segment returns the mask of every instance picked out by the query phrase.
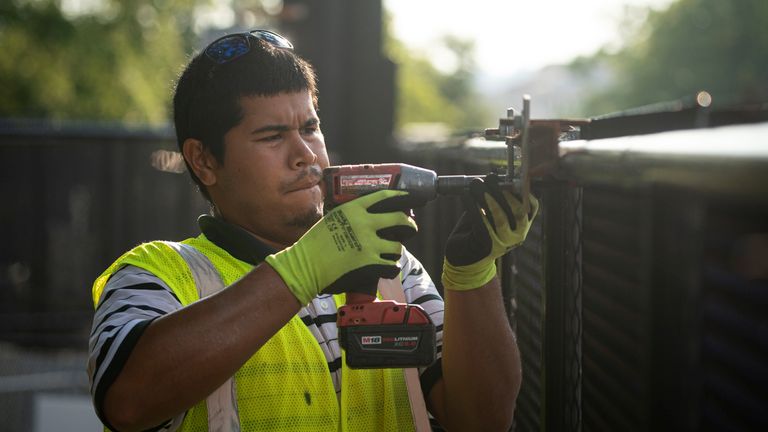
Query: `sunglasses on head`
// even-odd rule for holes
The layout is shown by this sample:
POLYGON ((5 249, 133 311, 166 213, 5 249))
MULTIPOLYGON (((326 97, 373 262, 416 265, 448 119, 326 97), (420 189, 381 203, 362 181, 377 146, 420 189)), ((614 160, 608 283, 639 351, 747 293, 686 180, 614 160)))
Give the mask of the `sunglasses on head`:
POLYGON ((252 31, 242 33, 226 35, 212 42, 204 51, 206 56, 216 64, 223 64, 234 60, 248 53, 252 49, 251 40, 254 39, 264 41, 277 48, 293 50, 293 45, 288 39, 274 32, 266 30, 250 30, 252 31))

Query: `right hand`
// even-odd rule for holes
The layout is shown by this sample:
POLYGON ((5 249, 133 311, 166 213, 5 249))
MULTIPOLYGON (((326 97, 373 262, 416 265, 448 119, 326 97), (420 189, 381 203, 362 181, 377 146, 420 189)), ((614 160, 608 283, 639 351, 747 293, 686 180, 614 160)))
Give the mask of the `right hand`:
POLYGON ((485 181, 475 178, 470 185, 469 193, 464 196, 465 211, 447 241, 443 268, 442 281, 446 289, 459 290, 470 290, 485 286, 496 274, 495 260, 523 243, 538 212, 539 203, 533 195, 529 195, 530 208, 528 213, 524 212, 521 200, 509 191, 500 189, 498 176, 493 174, 486 177, 485 181))
POLYGON ((400 269, 398 262, 402 253, 402 239, 417 231, 416 222, 403 211, 407 208, 407 191, 383 190, 353 200, 333 209, 314 225, 293 245, 277 253, 268 256, 265 260, 280 276, 302 305, 306 305, 320 293, 364 292, 373 295, 379 278, 391 279, 399 275, 400 269))

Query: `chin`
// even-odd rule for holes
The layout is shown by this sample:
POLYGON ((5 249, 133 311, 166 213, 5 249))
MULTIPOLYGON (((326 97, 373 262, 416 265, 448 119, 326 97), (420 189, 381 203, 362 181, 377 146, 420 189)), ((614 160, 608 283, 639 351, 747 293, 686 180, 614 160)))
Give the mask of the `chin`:
POLYGON ((310 228, 322 218, 322 203, 318 205, 308 209, 303 212, 298 213, 287 219, 288 225, 295 227, 302 228, 306 231, 310 228))

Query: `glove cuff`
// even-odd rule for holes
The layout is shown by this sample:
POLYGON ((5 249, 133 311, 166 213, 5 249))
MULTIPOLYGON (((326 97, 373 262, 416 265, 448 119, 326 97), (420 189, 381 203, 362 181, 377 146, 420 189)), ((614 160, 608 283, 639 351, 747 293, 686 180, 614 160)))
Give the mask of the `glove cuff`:
POLYGON ((497 271, 495 261, 488 263, 478 263, 466 266, 457 267, 450 264, 447 259, 444 259, 442 278, 443 288, 458 291, 466 291, 476 289, 484 286, 496 276, 497 271))
POLYGON ((274 269, 278 274, 289 289, 297 299, 301 305, 306 305, 317 295, 308 291, 295 275, 302 274, 296 271, 299 266, 295 265, 295 257, 290 254, 289 249, 285 249, 277 253, 267 256, 264 261, 274 269))

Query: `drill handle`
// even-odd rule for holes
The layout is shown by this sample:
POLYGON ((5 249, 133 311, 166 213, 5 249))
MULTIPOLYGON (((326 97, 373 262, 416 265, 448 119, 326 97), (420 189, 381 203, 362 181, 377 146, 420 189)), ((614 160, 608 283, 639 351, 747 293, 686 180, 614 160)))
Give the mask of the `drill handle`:
MULTIPOLYGON (((361 292, 347 292, 346 295, 346 304, 350 305, 357 304, 362 304, 374 302, 376 298, 375 294, 373 295, 368 294, 361 292)), ((372 292, 376 292, 375 286, 372 292)))

